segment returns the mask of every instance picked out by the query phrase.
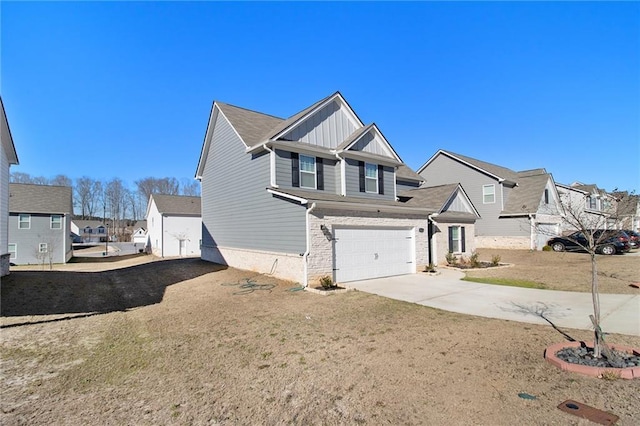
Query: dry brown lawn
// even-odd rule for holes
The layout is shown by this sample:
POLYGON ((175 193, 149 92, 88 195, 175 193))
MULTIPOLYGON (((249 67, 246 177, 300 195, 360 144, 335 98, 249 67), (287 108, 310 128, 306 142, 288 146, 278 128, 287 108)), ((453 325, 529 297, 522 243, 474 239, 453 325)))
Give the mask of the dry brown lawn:
MULTIPOLYGON (((492 425, 534 424, 545 425, 591 424, 556 408, 563 400, 573 399, 616 414, 621 425, 640 425, 640 381, 606 380, 562 372, 543 360, 544 347, 562 340, 562 335, 550 327, 460 315, 353 291, 328 297, 297 290, 293 283, 191 259, 155 261, 148 257, 112 264, 81 264, 60 266, 57 271, 31 271, 18 268, 2 280, 0 419, 2 425, 273 425, 403 424, 492 425), (244 293, 238 285, 248 281, 267 287, 244 293), (535 396, 534 401, 518 397, 519 392, 535 396)), ((609 335, 610 342, 640 347, 640 337, 609 335)), ((590 332, 563 330, 577 339, 589 338, 590 332)), ((570 268, 558 267, 557 271, 574 275, 570 268)), ((515 271, 518 265, 500 271, 515 271)))

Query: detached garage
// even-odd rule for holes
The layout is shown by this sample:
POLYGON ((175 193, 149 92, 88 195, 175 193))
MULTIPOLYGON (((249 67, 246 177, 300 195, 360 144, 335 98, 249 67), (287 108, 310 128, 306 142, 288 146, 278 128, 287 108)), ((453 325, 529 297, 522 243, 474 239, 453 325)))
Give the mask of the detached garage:
POLYGON ((334 274, 336 282, 342 283, 352 281, 391 276, 415 273, 416 269, 414 228, 350 228, 334 227, 333 250, 334 274))

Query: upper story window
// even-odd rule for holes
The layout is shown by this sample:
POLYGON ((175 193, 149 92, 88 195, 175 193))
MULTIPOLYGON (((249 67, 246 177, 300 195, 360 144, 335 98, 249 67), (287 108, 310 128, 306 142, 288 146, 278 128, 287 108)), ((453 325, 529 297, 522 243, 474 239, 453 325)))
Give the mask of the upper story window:
POLYGON ((365 163, 365 192, 372 193, 378 193, 378 166, 375 164, 365 163))
POLYGON ((544 191, 544 202, 545 204, 549 204, 549 191, 550 190, 546 189, 544 191))
POLYGON ((490 204, 495 203, 495 186, 494 184, 490 184, 488 185, 483 185, 483 204, 490 204))
POLYGON ((30 229, 30 218, 31 218, 30 214, 19 214, 18 228, 21 229, 30 229))
POLYGON ((84 228, 84 233, 89 234, 93 233, 92 232, 92 228, 88 226, 84 228))
POLYGON ((597 197, 593 196, 589 196, 587 199, 588 208, 593 210, 597 210, 598 208, 597 197))
POLYGON ((60 215, 52 215, 50 219, 50 228, 53 229, 62 229, 62 216, 60 215))
POLYGON ((300 154, 299 156, 300 172, 300 187, 305 188, 316 189, 316 168, 315 157, 308 156, 300 154))
POLYGON ((105 232, 105 227, 101 225, 97 228, 98 233, 100 234, 104 234, 105 232))

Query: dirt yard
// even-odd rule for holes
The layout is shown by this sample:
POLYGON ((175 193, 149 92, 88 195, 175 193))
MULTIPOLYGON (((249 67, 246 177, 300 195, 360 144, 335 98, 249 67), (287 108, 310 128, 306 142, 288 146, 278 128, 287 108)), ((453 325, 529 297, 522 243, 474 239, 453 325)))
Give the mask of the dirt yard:
MULTIPOLYGON (((281 425, 403 424, 492 425, 591 425, 556 408, 568 398, 617 414, 620 425, 640 425, 640 380, 604 380, 562 372, 543 360, 543 349, 564 337, 549 326, 539 326, 455 314, 354 291, 324 296, 298 290, 296 284, 245 271, 224 268, 194 259, 151 261, 151 256, 113 263, 69 264, 48 272, 15 267, 1 282, 1 345, 0 424, 5 425, 281 425), (264 287, 241 289, 247 281, 264 287), (535 399, 520 398, 519 393, 531 394, 535 399)), ((543 259, 524 253, 522 259, 534 259, 531 265, 500 269, 506 275, 528 270, 546 284, 583 285, 569 254, 545 253, 543 259), (544 279, 543 268, 553 278, 544 279)), ((640 347, 640 337, 609 335, 608 342, 640 347)), ((563 330, 577 340, 591 337, 589 331, 563 330)), ((626 287, 626 277, 617 285, 626 287)), ((504 253, 503 262, 513 261, 504 253)))

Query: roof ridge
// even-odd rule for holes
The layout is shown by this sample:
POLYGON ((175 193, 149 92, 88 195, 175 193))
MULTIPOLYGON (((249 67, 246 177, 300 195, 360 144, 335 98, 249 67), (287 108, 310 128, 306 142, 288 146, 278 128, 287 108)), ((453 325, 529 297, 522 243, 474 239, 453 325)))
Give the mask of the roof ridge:
POLYGON ((279 119, 284 121, 286 119, 274 115, 262 112, 247 108, 228 103, 219 101, 214 102, 218 105, 222 105, 242 110, 252 113, 258 114, 266 116, 273 118, 279 119))

